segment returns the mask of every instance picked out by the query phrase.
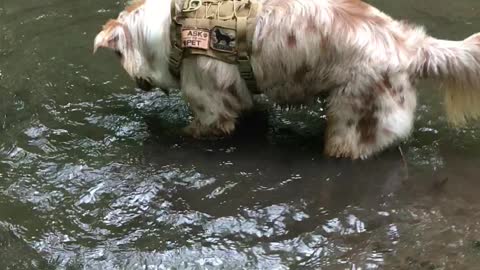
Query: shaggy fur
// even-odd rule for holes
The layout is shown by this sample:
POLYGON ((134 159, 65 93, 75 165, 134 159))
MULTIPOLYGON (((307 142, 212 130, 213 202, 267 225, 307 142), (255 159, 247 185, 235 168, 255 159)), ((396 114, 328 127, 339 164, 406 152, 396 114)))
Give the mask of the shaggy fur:
MULTIPOLYGON (((449 41, 436 39, 427 35, 422 28, 394 20, 375 8, 359 0, 260 0, 263 6, 258 18, 253 42, 252 65, 260 90, 278 104, 308 104, 322 93, 328 93, 328 122, 325 151, 328 156, 351 158, 366 158, 405 138, 411 133, 416 105, 416 94, 415 85, 419 79, 430 77, 446 83, 446 105, 448 117, 453 124, 464 124, 467 119, 480 117, 480 35, 474 35, 463 41, 449 41)), ((182 4, 182 0, 147 0, 137 2, 122 12, 118 18, 107 23, 95 39, 95 50, 101 47, 113 49, 121 56, 122 65, 132 78, 141 79, 161 88, 181 88, 186 99, 190 105, 195 117, 188 130, 194 137, 225 135, 235 130, 235 122, 239 115, 252 107, 252 95, 241 78, 236 66, 201 56, 184 58, 180 79, 173 78, 168 69, 168 58, 170 50, 170 1, 176 1, 177 10, 182 4)))

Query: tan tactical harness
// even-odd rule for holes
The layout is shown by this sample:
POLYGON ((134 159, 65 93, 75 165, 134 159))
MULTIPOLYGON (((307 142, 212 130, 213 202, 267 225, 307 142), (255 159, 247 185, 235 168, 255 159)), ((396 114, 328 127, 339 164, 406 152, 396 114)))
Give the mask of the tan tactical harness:
POLYGON ((172 0, 171 13, 172 20, 170 32, 171 44, 171 50, 169 62, 170 71, 176 76, 180 76, 180 70, 182 59, 190 55, 205 55, 229 63, 237 65, 242 77, 251 91, 256 91, 256 84, 255 79, 250 62, 250 57, 252 50, 252 42, 256 21, 256 17, 261 6, 256 0, 186 0, 181 12, 177 13, 175 5, 175 0, 172 0))

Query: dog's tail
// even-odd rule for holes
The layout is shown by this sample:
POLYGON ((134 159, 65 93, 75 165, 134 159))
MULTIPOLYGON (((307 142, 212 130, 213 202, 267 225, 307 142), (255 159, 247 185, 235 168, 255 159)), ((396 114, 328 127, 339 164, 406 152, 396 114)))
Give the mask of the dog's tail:
POLYGON ((476 119, 480 118, 480 33, 472 36, 462 41, 453 41, 441 40, 429 37, 422 44, 415 59, 412 64, 413 72, 418 76, 422 78, 432 78, 441 80, 444 84, 445 88, 445 104, 449 122, 454 125, 463 125, 470 119, 476 119))

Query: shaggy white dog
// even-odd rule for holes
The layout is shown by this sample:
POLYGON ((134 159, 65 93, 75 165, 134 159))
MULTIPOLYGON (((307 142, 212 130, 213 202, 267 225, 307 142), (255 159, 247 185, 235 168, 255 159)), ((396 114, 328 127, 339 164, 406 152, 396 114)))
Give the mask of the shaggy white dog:
MULTIPOLYGON (((480 117, 480 35, 476 34, 462 41, 447 41, 428 36, 422 28, 394 20, 375 8, 359 0, 258 0, 262 5, 255 29, 251 62, 259 90, 278 104, 307 104, 323 93, 328 93, 328 122, 325 151, 328 156, 351 158, 366 158, 407 137, 412 129, 416 104, 415 84, 420 79, 429 77, 439 79, 445 83, 446 105, 449 121, 454 124, 464 124, 467 119, 480 117)), ((194 120, 187 129, 195 137, 224 135, 233 132, 238 115, 252 107, 252 95, 240 76, 237 66, 203 56, 193 56, 184 59, 181 68, 181 75, 178 79, 169 72, 168 63, 170 48, 171 1, 178 1, 175 6, 179 11, 183 0, 148 0, 136 2, 121 13, 117 19, 109 21, 95 39, 95 51, 102 46, 116 51, 126 72, 143 88, 155 86, 165 89, 180 87, 194 114, 194 120)))

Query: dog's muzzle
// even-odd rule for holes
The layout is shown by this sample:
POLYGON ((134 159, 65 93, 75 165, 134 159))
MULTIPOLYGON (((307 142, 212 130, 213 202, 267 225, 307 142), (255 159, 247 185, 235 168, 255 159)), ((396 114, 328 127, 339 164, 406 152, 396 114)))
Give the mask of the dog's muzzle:
MULTIPOLYGON (((135 80, 136 84, 138 88, 144 91, 150 91, 155 88, 150 79, 140 78, 142 77, 136 77, 135 80)), ((169 91, 166 89, 160 88, 161 91, 168 96, 169 96, 169 91)))
POLYGON ((147 91, 151 91, 153 88, 153 86, 150 80, 138 77, 136 77, 135 80, 137 87, 141 89, 142 90, 147 91))

